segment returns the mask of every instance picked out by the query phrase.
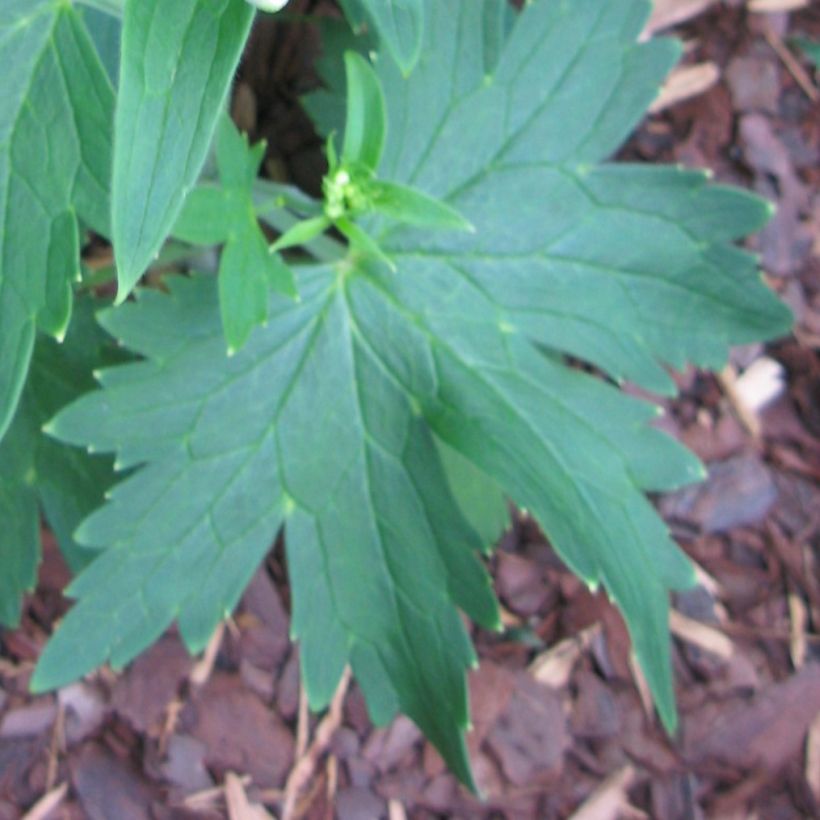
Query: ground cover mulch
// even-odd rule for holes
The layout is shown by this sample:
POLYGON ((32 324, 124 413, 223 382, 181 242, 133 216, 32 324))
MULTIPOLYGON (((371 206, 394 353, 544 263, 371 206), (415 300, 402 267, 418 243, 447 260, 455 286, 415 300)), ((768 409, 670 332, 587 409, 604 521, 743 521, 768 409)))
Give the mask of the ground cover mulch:
MULTIPOLYGON (((743 3, 678 2, 677 34, 684 37, 697 95, 671 103, 649 119, 622 152, 625 159, 711 167, 718 179, 748 186, 779 204, 776 220, 752 241, 768 277, 797 315, 792 338, 739 350, 719 377, 690 371, 678 375, 681 397, 666 403, 664 423, 711 467, 707 483, 658 501, 675 535, 702 569, 698 588, 675 596, 671 623, 681 723, 676 739, 667 738, 654 717, 642 677, 632 662, 623 621, 602 594, 592 594, 566 571, 532 521, 519 515, 501 541, 493 565, 506 631, 501 635, 475 634, 482 665, 470 676, 474 730, 468 740, 483 802, 463 791, 413 725, 402 717, 383 730, 371 727, 359 689, 345 678, 328 714, 309 716, 299 684, 297 648, 288 642, 289 600, 280 544, 259 570, 234 617, 213 641, 204 658, 190 659, 173 630, 122 674, 102 671, 53 695, 30 697, 26 688, 36 657, 67 604, 59 593, 69 577, 48 534, 39 587, 27 600, 21 628, 0 634, 0 818, 254 818, 273 817, 355 820, 418 818, 771 818, 820 817, 820 233, 820 113, 815 76, 789 49, 789 34, 820 38, 820 8, 752 15, 743 3), (774 381, 774 400, 759 406, 774 381)), ((323 172, 319 143, 298 106, 298 96, 314 84, 315 36, 307 23, 268 23, 255 33, 234 98, 234 115, 245 129, 268 140, 267 175, 314 189, 323 172)), ((327 2, 294 2, 294 12, 332 12, 327 2)))

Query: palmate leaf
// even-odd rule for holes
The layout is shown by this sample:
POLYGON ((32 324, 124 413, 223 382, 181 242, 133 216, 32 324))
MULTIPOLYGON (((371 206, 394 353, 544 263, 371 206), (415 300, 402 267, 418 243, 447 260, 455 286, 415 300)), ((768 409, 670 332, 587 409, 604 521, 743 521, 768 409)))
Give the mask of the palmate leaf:
POLYGON ((77 301, 69 332, 63 344, 41 335, 36 345, 27 382, 8 435, 0 446, 0 624, 16 625, 19 620, 21 595, 34 586, 40 555, 40 511, 44 513, 72 570, 80 571, 94 554, 74 543, 73 531, 83 518, 102 503, 104 491, 114 482, 110 457, 92 456, 85 451, 59 443, 43 435, 41 427, 57 411, 93 386, 92 370, 103 363, 102 349, 106 337, 94 321, 92 300, 85 298, 77 301))
POLYGON ((105 327, 146 361, 103 373, 102 388, 59 414, 51 429, 61 439, 117 453, 121 468, 143 466, 116 488, 108 504, 83 524, 79 539, 108 549, 68 590, 79 599, 40 659, 34 687, 55 687, 107 660, 122 666, 176 620, 190 648, 201 649, 218 620, 233 606, 280 524, 285 524, 294 603, 293 625, 311 706, 327 704, 345 663, 351 663, 375 720, 386 720, 399 708, 417 722, 463 781, 471 782, 462 736, 467 717, 464 670, 474 659, 457 607, 483 626, 497 626, 496 607, 476 552, 487 546, 466 519, 484 528, 468 496, 451 497, 435 437, 472 465, 479 497, 495 498, 496 486, 534 515, 568 564, 591 585, 603 584, 623 612, 665 725, 675 724, 669 655, 668 590, 691 583, 692 570, 643 493, 676 488, 703 475, 696 459, 649 424, 657 411, 600 379, 565 364, 564 353, 586 360, 616 380, 629 379, 655 390, 672 390, 663 364, 719 364, 729 343, 776 335, 788 326, 788 313, 759 280, 753 259, 727 243, 762 223, 767 211, 758 201, 682 170, 595 165, 624 139, 652 98, 678 50, 667 42, 635 44, 649 7, 638 0, 536 2, 526 7, 506 42, 485 36, 500 3, 438 3, 427 17, 421 61, 408 80, 388 61, 379 61, 390 123, 380 175, 444 200, 476 226, 476 234, 417 231, 371 220, 366 228, 392 256, 396 269, 353 253, 339 264, 300 270, 298 304, 272 296, 268 321, 233 359, 223 357, 216 284, 206 277, 171 281, 169 296, 146 291, 136 303, 104 314, 105 327))
POLYGON ((106 232, 113 94, 84 26, 70 5, 52 0, 5 0, 0 7, 0 62, 5 68, 0 101, 0 437, 12 419, 26 376, 37 328, 59 337, 65 332, 71 313, 71 281, 79 276, 79 241, 78 216, 97 231, 106 232))
POLYGON ((112 196, 112 223, 119 287, 118 300, 124 300, 154 258, 173 226, 188 193, 200 174, 222 108, 253 19, 254 9, 242 0, 125 0, 123 18, 121 72, 117 97, 112 196))

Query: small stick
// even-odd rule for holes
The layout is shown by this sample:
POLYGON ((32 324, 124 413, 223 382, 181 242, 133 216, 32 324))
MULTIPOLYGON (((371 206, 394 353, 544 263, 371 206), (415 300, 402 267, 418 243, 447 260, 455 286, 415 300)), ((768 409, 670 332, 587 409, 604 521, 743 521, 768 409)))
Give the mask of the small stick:
POLYGON ((762 427, 756 414, 749 408, 736 389, 737 373, 732 365, 727 365, 717 377, 718 381, 734 412, 738 419, 749 434, 755 444, 759 444, 762 437, 762 427))
POLYGON ((64 799, 68 790, 68 784, 65 782, 55 788, 49 791, 42 796, 20 820, 45 820, 51 813, 64 799))
POLYGON ((818 91, 807 73, 768 22, 763 23, 763 33, 766 40, 775 52, 798 85, 812 102, 817 102, 819 98, 818 91))
POLYGON ((309 710, 307 696, 305 687, 303 684, 300 688, 298 710, 296 741, 294 759, 299 760, 304 756, 307 749, 309 738, 309 710))
POLYGON ((57 780, 59 760, 59 756, 60 752, 65 750, 65 708, 63 704, 58 701, 58 710, 55 721, 49 746, 47 771, 46 780, 46 791, 49 792, 53 789, 57 780))
POLYGON ((327 712, 318 725, 313 740, 302 756, 296 762, 287 779, 284 791, 284 803, 282 811, 282 820, 296 820, 299 796, 314 775, 319 759, 329 746, 335 732, 341 724, 343 703, 349 684, 351 675, 349 667, 346 667, 327 712))
POLYGON ((190 674, 189 679, 191 684, 198 687, 204 685, 211 676, 216 659, 221 643, 225 627, 224 621, 220 623, 212 636, 206 648, 202 658, 194 667, 190 674))

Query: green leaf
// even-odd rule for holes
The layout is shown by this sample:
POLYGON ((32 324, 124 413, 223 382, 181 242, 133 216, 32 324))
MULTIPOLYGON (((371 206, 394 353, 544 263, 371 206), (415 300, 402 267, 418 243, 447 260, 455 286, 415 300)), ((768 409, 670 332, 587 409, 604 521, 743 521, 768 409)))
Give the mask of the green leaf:
POLYGON ((302 105, 308 111, 320 135, 327 137, 335 132, 343 134, 347 104, 344 56, 347 51, 356 50, 364 56, 374 49, 376 44, 374 38, 367 36, 357 36, 344 20, 322 17, 316 23, 323 49, 316 62, 316 69, 321 77, 325 88, 310 92, 301 98, 302 105))
POLYGON ((471 502, 451 492, 435 440, 440 439, 473 467, 485 499, 504 495, 533 514, 568 565, 591 586, 603 585, 624 615, 666 728, 675 726, 668 629, 668 591, 692 582, 692 566, 673 541, 644 493, 675 489, 704 475, 696 458, 651 425, 657 409, 622 392, 612 382, 628 379, 651 389, 672 390, 666 366, 721 363, 729 344, 774 336, 788 328, 789 314, 760 280, 754 259, 729 243, 764 222, 769 209, 756 199, 683 170, 600 164, 622 141, 650 103, 679 49, 665 41, 637 44, 650 6, 633 0, 528 3, 506 41, 486 36, 499 4, 457 0, 428 8, 423 57, 408 80, 388 61, 378 63, 391 123, 413 123, 413 139, 395 128, 386 144, 380 173, 447 203, 476 226, 476 234, 421 231, 368 218, 366 229, 397 264, 394 271, 375 254, 352 253, 338 264, 300 269, 300 302, 272 295, 267 321, 231 359, 224 356, 216 287, 210 278, 169 279, 169 295, 144 291, 136 302, 104 314, 106 329, 146 360, 102 373, 102 387, 59 414, 51 427, 62 440, 116 453, 121 469, 134 469, 77 533, 82 542, 105 550, 68 590, 78 599, 42 655, 32 683, 39 690, 61 685, 107 660, 120 667, 159 636, 174 619, 191 650, 203 648, 216 624, 229 610, 284 523, 293 594, 293 624, 310 704, 317 709, 328 702, 346 663, 351 664, 376 722, 400 709, 416 721, 464 783, 472 784, 462 733, 468 719, 465 674, 474 658, 458 609, 486 628, 498 627, 496 606, 478 554, 487 544, 471 502), (609 382, 567 363, 579 357, 612 378, 609 382))
POLYGON ((350 242, 352 248, 372 260, 377 260, 395 272, 396 267, 393 261, 370 235, 357 224, 344 216, 336 221, 336 226, 350 242))
POLYGON ((789 41, 800 50, 806 59, 810 61, 816 71, 820 65, 820 41, 798 36, 790 38, 789 41))
POLYGON ((182 211, 175 223, 172 233, 174 237, 185 242, 202 245, 214 245, 224 243, 230 235, 233 220, 231 211, 234 203, 230 194, 223 187, 206 183, 195 187, 186 198, 182 211))
POLYGON ((118 300, 123 301, 157 254, 180 213, 187 191, 192 188, 203 166, 212 136, 253 19, 254 9, 243 0, 225 0, 204 3, 199 0, 125 0, 120 88, 117 98, 112 201, 113 238, 118 271, 118 300))
POLYGON ((361 20, 363 13, 371 20, 387 48, 405 75, 409 74, 417 62, 421 53, 427 3, 426 0, 343 0, 342 5, 348 17, 355 23, 361 20))
POLYGON ((491 552, 500 536, 509 524, 509 512, 504 493, 498 485, 470 461, 436 437, 436 444, 440 458, 455 500, 466 519, 481 539, 485 553, 491 552))
POLYGON ((34 587, 40 556, 40 539, 37 494, 32 485, 32 477, 34 470, 33 443, 37 435, 22 407, 18 412, 7 436, 0 445, 0 523, 4 529, 0 543, 0 624, 13 627, 19 625, 21 600, 24 593, 34 587))
POLYGON ((69 323, 71 308, 71 282, 79 276, 79 240, 77 217, 105 234, 113 95, 83 24, 70 6, 43 0, 5 0, 0 11, 0 62, 5 67, 4 90, 0 104, 0 304, 0 436, 11 422, 26 376, 38 328, 60 337, 69 323))
POLYGON ((112 84, 117 84, 119 71, 122 22, 117 17, 94 8, 84 10, 83 15, 87 28, 112 84))
POLYGON ((386 134, 385 103, 381 87, 373 69, 364 57, 354 51, 349 51, 344 55, 347 83, 347 108, 342 155, 342 163, 354 167, 361 166, 371 171, 376 171, 383 151, 386 134))
MULTIPOLYGON (((85 522, 77 536, 85 544, 110 547, 68 590, 80 599, 43 655, 33 685, 40 689, 59 685, 109 658, 120 667, 157 637, 175 617, 190 648, 201 650, 218 621, 230 611, 282 522, 288 516, 289 560, 296 596, 293 630, 304 638, 302 658, 311 703, 316 709, 329 701, 345 662, 351 662, 363 687, 379 705, 376 717, 386 720, 399 705, 426 730, 462 777, 468 777, 459 729, 468 721, 462 671, 474 657, 450 597, 455 596, 476 619, 492 627, 498 622, 489 582, 475 555, 482 543, 452 512, 452 503, 428 432, 397 385, 383 379, 380 366, 355 328, 335 272, 320 268, 305 277, 301 304, 275 298, 270 307, 271 320, 234 358, 224 358, 213 285, 209 279, 170 281, 171 297, 145 292, 137 303, 104 314, 104 325, 128 346, 158 359, 102 373, 105 392, 90 395, 57 418, 50 428, 62 438, 78 442, 94 437, 96 450, 117 449, 122 468, 148 460, 151 464, 115 488, 108 505, 85 522), (156 395, 175 395, 174 403, 156 405, 156 395), (425 665, 416 664, 422 646, 428 657, 425 665), (106 629, 98 628, 104 610, 106 629)), ((427 384, 432 373, 419 371, 419 386, 427 384)))
POLYGON ((474 232, 473 226, 452 207, 412 187, 384 181, 374 180, 367 184, 366 191, 371 200, 373 210, 391 218, 407 224, 423 227, 474 232))
POLYGON ((231 355, 244 344, 254 327, 266 321, 269 288, 295 298, 296 292, 292 271, 271 248, 258 223, 254 198, 254 187, 265 150, 264 142, 251 148, 227 115, 223 114, 217 129, 216 142, 217 162, 222 183, 221 189, 207 184, 192 190, 174 227, 173 233, 178 239, 199 244, 225 244, 219 267, 220 305, 228 351, 231 355))
POLYGON ((19 622, 20 600, 23 593, 33 588, 40 557, 40 510, 44 513, 71 568, 77 571, 85 566, 93 554, 74 543, 73 531, 83 518, 102 503, 104 490, 114 481, 110 458, 90 455, 84 451, 55 442, 42 434, 41 427, 55 412, 94 386, 92 370, 101 364, 102 334, 94 321, 91 300, 86 298, 78 301, 67 337, 61 345, 45 337, 40 338, 35 349, 28 380, 12 425, 7 436, 0 446, 0 528, 4 534, 0 544, 0 623, 13 626, 19 622))
POLYGON ((330 219, 324 215, 309 218, 296 223, 277 239, 271 247, 274 252, 303 245, 318 237, 328 229, 332 223, 330 219))

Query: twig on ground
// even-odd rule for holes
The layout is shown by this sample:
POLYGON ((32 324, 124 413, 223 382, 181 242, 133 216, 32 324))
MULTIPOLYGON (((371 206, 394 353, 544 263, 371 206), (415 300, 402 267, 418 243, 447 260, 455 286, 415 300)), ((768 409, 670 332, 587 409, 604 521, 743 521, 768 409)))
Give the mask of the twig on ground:
POLYGON ((812 102, 817 102, 820 97, 818 90, 807 73, 785 44, 781 38, 768 22, 764 22, 763 31, 765 39, 780 59, 786 69, 801 89, 812 102))
POLYGON ((225 625, 222 621, 218 626, 211 638, 200 661, 195 665, 190 674, 189 679, 191 684, 198 687, 204 685, 211 676, 216 659, 221 643, 224 632, 225 625))
MULTIPOLYGON (((225 785, 223 784, 196 792, 185 797, 182 802, 183 807, 196 811, 204 811, 214 807, 219 800, 225 796, 225 785)), ((251 782, 250 776, 244 775, 237 778, 243 787, 247 785, 251 782)))
POLYGON ((403 806, 397 799, 391 799, 388 804, 389 820, 407 820, 407 815, 403 806))
POLYGON ((252 803, 247 796, 242 780, 234 773, 229 771, 225 777, 224 787, 226 807, 229 820, 272 820, 272 816, 259 803, 252 803))
POLYGON ((737 418, 749 434, 756 445, 760 443, 762 436, 762 427, 756 414, 748 408, 747 404, 741 399, 736 389, 737 373, 732 365, 727 365, 717 377, 719 383, 737 418))
POLYGON ((57 780, 60 753, 65 750, 65 707, 58 699, 58 709, 49 746, 45 789, 49 793, 54 787, 57 780))
POLYGON ((620 817, 627 803, 627 792, 634 782, 636 777, 636 771, 633 766, 627 764, 610 775, 599 785, 571 816, 569 820, 616 820, 620 817))
POLYGON ((68 790, 68 784, 65 782, 51 790, 46 792, 29 810, 26 814, 22 816, 21 820, 45 820, 64 799, 68 790))
POLYGON ((299 695, 297 725, 294 759, 298 761, 304 756, 307 749, 309 738, 309 708, 306 691, 305 687, 301 685, 299 695))
POLYGON ((343 703, 350 681, 350 670, 348 666, 345 670, 326 714, 317 726, 313 740, 302 756, 297 759, 286 781, 282 812, 282 820, 294 820, 298 817, 297 808, 299 796, 314 776, 319 760, 329 746, 333 736, 341 724, 343 703))

